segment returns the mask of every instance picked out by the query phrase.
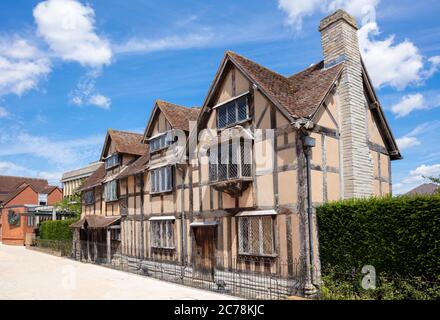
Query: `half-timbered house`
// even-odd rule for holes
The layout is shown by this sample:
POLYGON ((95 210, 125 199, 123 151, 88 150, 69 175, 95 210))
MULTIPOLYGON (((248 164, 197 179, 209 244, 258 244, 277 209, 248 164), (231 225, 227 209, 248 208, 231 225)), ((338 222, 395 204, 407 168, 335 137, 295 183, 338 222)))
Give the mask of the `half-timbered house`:
MULTIPOLYGON (((96 201, 96 181, 109 183, 116 178, 118 191, 114 191, 125 201, 100 201, 99 210, 95 201, 83 204, 84 214, 123 215, 121 226, 122 256, 148 261, 177 262, 190 268, 192 274, 209 274, 208 280, 218 281, 225 272, 241 272, 273 274, 286 279, 302 279, 301 289, 310 294, 320 285, 318 236, 314 207, 325 202, 341 199, 388 195, 391 191, 391 161, 401 156, 372 85, 360 53, 355 19, 340 9, 320 22, 320 27, 324 59, 293 75, 283 76, 233 52, 226 52, 201 108, 187 108, 157 100, 142 138, 145 147, 139 147, 138 159, 115 173, 101 167, 85 184, 94 188, 96 201)), ((114 152, 111 145, 104 147, 102 160, 110 159, 114 152)), ((91 189, 84 189, 84 202, 91 189)))

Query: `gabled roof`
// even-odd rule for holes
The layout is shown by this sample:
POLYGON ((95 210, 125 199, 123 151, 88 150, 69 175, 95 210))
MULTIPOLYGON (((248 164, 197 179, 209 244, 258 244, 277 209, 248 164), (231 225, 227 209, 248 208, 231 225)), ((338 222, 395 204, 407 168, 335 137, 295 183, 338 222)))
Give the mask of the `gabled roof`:
POLYGON ((0 176, 0 203, 4 203, 8 202, 12 199, 22 191, 28 186, 31 186, 34 191, 38 193, 44 193, 47 187, 49 187, 47 179, 30 178, 26 177, 6 176, 0 176))
POLYGON ((108 129, 101 155, 101 160, 103 160, 106 151, 109 145, 109 142, 112 141, 116 152, 121 153, 141 156, 145 153, 146 149, 146 145, 142 143, 142 134, 134 133, 125 131, 121 131, 112 129, 108 129))
POLYGON ((342 62, 329 68, 325 69, 322 61, 290 77, 286 77, 264 67, 259 64, 231 51, 227 51, 220 68, 217 73, 207 97, 203 106, 207 106, 215 95, 216 85, 218 83, 225 68, 228 63, 233 63, 251 82, 255 84, 262 93, 277 106, 286 117, 292 120, 296 118, 309 117, 315 112, 341 73, 343 66, 342 62))
POLYGON ((77 191, 83 191, 88 190, 101 184, 105 178, 106 173, 105 166, 104 164, 101 164, 97 170, 90 176, 86 179, 84 183, 77 191))
POLYGON ((439 191, 439 187, 437 184, 431 183, 425 183, 411 190, 404 195, 432 195, 439 191))
POLYGON ((145 140, 150 131, 153 122, 156 115, 159 110, 162 112, 172 128, 182 130, 188 132, 189 130, 189 121, 197 121, 200 109, 195 107, 191 108, 178 105, 168 102, 161 100, 156 100, 155 104, 150 117, 148 121, 144 135, 145 140))
POLYGON ((149 161, 149 152, 147 151, 144 155, 139 158, 132 163, 127 166, 116 178, 117 179, 122 179, 143 172, 148 167, 149 161))

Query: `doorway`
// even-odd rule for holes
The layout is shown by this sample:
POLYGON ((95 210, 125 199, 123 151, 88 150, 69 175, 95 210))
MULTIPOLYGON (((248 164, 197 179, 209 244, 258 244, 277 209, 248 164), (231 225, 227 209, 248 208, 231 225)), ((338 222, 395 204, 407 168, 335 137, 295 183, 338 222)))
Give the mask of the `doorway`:
POLYGON ((195 253, 194 262, 194 276, 199 279, 212 281, 214 278, 215 254, 215 238, 216 228, 212 226, 204 226, 202 227, 197 227, 193 228, 195 242, 194 255, 195 253))

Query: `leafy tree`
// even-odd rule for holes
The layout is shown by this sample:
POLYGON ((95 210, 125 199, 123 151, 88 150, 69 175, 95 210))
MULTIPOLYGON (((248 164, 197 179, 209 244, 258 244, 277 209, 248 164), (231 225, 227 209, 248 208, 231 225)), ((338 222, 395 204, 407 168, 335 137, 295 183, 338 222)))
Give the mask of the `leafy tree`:
POLYGON ((75 214, 75 218, 79 218, 81 214, 81 193, 77 192, 73 196, 69 198, 65 198, 61 201, 56 204, 55 206, 57 210, 63 211, 70 212, 75 214))

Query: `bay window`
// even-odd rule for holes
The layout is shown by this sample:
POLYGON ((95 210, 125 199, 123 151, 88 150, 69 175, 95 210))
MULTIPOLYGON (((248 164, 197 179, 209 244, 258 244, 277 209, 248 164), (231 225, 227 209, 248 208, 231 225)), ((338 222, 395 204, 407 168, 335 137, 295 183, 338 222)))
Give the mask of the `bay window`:
POLYGON ((210 182, 223 181, 240 178, 250 178, 252 175, 252 161, 251 152, 252 144, 250 140, 241 139, 238 141, 231 141, 213 146, 208 150, 209 164, 209 178, 210 182))
POLYGON ((171 131, 168 131, 164 133, 151 139, 150 140, 149 145, 150 153, 163 149, 167 147, 172 143, 173 139, 173 135, 171 131))

